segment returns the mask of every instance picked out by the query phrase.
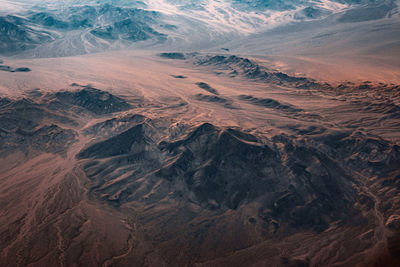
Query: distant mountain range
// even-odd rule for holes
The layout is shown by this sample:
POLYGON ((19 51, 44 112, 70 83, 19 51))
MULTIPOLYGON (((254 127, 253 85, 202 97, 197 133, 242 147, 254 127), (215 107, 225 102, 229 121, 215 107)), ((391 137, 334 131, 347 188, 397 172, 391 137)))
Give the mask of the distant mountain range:
POLYGON ((62 3, 45 1, 39 3, 30 1, 12 2, 3 0, 2 4, 6 7, 0 13, 0 55, 12 55, 29 50, 22 55, 33 57, 62 56, 95 52, 132 46, 146 48, 154 47, 158 48, 170 45, 180 45, 187 48, 208 48, 249 35, 263 32, 284 25, 308 21, 317 21, 332 17, 335 23, 361 22, 398 16, 398 6, 394 0, 377 1, 365 0, 322 0, 318 1, 294 0, 263 1, 237 0, 213 1, 208 0, 194 1, 172 0, 146 1, 63 1, 62 3))
MULTIPOLYGON (((124 8, 105 4, 96 6, 72 6, 65 9, 56 11, 44 10, 39 12, 33 11, 26 12, 22 15, 7 15, 0 18, 0 37, 1 41, 0 50, 0 54, 11 54, 34 48, 40 45, 47 44, 57 40, 64 40, 68 39, 68 34, 74 33, 82 38, 81 42, 87 42, 86 46, 101 47, 102 40, 108 43, 104 47, 110 46, 112 41, 119 40, 133 42, 145 40, 152 38, 164 39, 165 35, 158 32, 152 28, 152 25, 157 23, 158 13, 134 8, 124 8)), ((75 51, 78 53, 88 51, 75 51)))

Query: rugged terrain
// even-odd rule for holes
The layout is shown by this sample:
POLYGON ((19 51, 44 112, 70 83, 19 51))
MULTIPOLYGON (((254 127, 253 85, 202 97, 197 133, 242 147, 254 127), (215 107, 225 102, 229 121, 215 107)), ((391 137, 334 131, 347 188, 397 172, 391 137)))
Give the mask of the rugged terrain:
POLYGON ((45 68, 53 59, 15 61, 12 65, 29 66, 33 71, 17 73, 2 72, 3 85, 12 88, 13 83, 22 85, 17 92, 4 92, 1 102, 1 146, 2 264, 33 265, 176 265, 238 266, 247 265, 342 265, 397 264, 400 201, 399 194, 400 126, 399 85, 366 83, 358 84, 344 83, 337 86, 305 77, 293 76, 240 56, 190 53, 164 53, 149 55, 123 52, 125 58, 113 63, 107 58, 118 58, 118 54, 57 59, 63 71, 45 68), (103 78, 93 85, 85 85, 90 76, 103 78), (42 83, 47 79, 45 88, 31 90, 35 83, 42 83), (97 67, 100 62, 109 62, 107 71, 97 67), (106 91, 103 84, 109 84, 112 77, 114 86, 106 91), (65 84, 65 89, 55 88, 55 84, 65 84), (81 69, 89 70, 82 77, 81 69))
POLYGON ((118 0, 106 1, 0 1, 0 266, 400 266, 400 113, 399 17, 397 1, 298 0, 260 1, 179 1, 175 0, 139 1, 118 0))

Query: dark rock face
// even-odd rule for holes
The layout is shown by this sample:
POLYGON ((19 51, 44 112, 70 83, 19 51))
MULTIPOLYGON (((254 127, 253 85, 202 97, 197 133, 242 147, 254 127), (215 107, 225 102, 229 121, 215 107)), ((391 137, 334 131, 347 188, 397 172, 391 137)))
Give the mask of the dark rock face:
POLYGON ((271 220, 271 218, 281 221, 288 222, 295 227, 300 227, 311 228, 317 231, 321 231, 327 228, 330 222, 334 221, 339 218, 345 220, 349 211, 352 210, 351 206, 354 201, 354 192, 351 186, 351 179, 346 170, 336 163, 334 159, 327 155, 325 155, 315 149, 304 146, 285 143, 285 153, 289 158, 287 165, 295 178, 298 188, 289 188, 288 192, 284 193, 274 202, 273 206, 269 207, 272 212, 268 211, 262 215, 264 219, 271 220))
POLYGON ((284 85, 303 89, 316 88, 330 85, 323 85, 316 83, 311 79, 303 77, 298 77, 290 76, 284 73, 270 70, 246 58, 239 57, 234 55, 226 56, 228 55, 212 55, 208 56, 199 56, 195 57, 195 64, 208 66, 212 65, 225 70, 229 70, 229 72, 235 76, 237 75, 241 75, 249 79, 251 79, 279 85, 284 85))
MULTIPOLYGON (((196 65, 213 67, 216 75, 225 75, 232 78, 239 76, 253 81, 290 88, 303 89, 311 89, 325 92, 329 91, 341 94, 345 94, 354 91, 364 90, 373 91, 377 90, 387 92, 393 96, 397 96, 399 91, 399 86, 395 84, 386 84, 382 83, 378 85, 373 85, 368 81, 358 85, 349 82, 335 86, 325 82, 319 82, 307 77, 298 77, 289 75, 285 73, 270 69, 267 67, 263 66, 252 60, 234 55, 200 55, 197 53, 187 53, 183 55, 196 65)), ((389 99, 383 103, 371 103, 364 108, 369 111, 376 111, 388 113, 388 118, 395 118, 399 117, 399 106, 389 99)), ((253 96, 243 95, 238 98, 259 105, 263 105, 269 100, 265 99, 257 99, 253 96)), ((270 104, 265 105, 269 106, 270 104)))
POLYGON ((148 39, 154 37, 159 38, 165 38, 166 35, 159 33, 152 28, 152 25, 156 23, 159 13, 130 7, 123 8, 109 4, 104 4, 97 7, 85 6, 83 10, 71 8, 71 14, 70 18, 71 22, 75 27, 86 28, 91 28, 91 33, 96 36, 103 39, 112 40, 120 39, 134 42, 148 39), (99 20, 104 21, 99 24, 99 20))
POLYGON ((32 70, 30 68, 24 67, 21 67, 17 68, 13 71, 16 72, 29 72, 32 70))
POLYGON ((29 18, 31 21, 47 27, 59 29, 67 29, 69 26, 67 22, 60 20, 49 14, 45 12, 40 12, 32 15, 29 18))
MULTIPOLYGON (((285 236, 304 231, 322 232, 333 225, 367 227, 368 221, 360 211, 360 206, 372 211, 376 203, 367 193, 360 191, 356 173, 370 174, 382 178, 395 175, 400 152, 397 147, 384 141, 353 132, 328 131, 317 127, 298 129, 298 134, 291 136, 285 134, 277 135, 270 139, 234 128, 220 128, 208 123, 184 131, 170 139, 165 137, 169 131, 156 126, 145 117, 125 117, 124 122, 134 126, 121 132, 121 128, 116 127, 122 119, 108 121, 93 127, 97 129, 116 129, 117 134, 89 146, 77 155, 84 164, 84 171, 93 182, 90 194, 117 208, 133 206, 143 210, 138 216, 147 224, 162 228, 161 232, 153 237, 157 244, 166 242, 168 247, 179 248, 184 240, 190 244, 188 255, 203 248, 208 251, 210 240, 222 240, 218 246, 234 251, 252 243, 249 231, 254 227, 268 236, 285 236), (236 228, 236 237, 243 241, 230 241, 223 236, 236 228), (251 216, 242 218, 240 214, 250 209, 255 209, 251 216), (181 224, 168 223, 178 217, 181 224), (199 208, 196 212, 192 210, 193 205, 199 208), (231 225, 232 220, 238 224, 231 225), (240 224, 245 220, 245 225, 240 224)), ((294 259, 283 257, 281 261, 306 264, 308 259, 294 259)), ((384 185, 393 188, 394 180, 384 178, 384 185)))
MULTIPOLYGON (((249 59, 233 55, 207 55, 203 56, 196 52, 192 53, 168 52, 170 53, 162 53, 158 56, 165 58, 181 60, 191 60, 195 65, 213 66, 220 71, 215 73, 218 75, 224 73, 231 77, 235 77, 239 75, 248 79, 254 80, 276 85, 302 89, 311 89, 330 90, 335 88, 327 83, 319 83, 310 78, 291 76, 285 73, 274 70, 271 70, 249 59)), ((218 91, 206 83, 200 81, 197 86, 213 94, 218 95, 218 91)))
MULTIPOLYGON (((78 126, 79 124, 68 116, 74 112, 74 107, 78 108, 77 112, 81 113, 82 110, 86 110, 97 115, 112 113, 129 109, 132 106, 124 100, 109 93, 87 86, 80 90, 72 92, 65 91, 43 96, 39 89, 35 90, 29 94, 34 99, 16 99, 0 98, 0 157, 6 156, 20 150, 27 155, 33 155, 43 152, 61 154, 65 154, 67 150, 76 140, 77 134, 73 129, 67 129, 60 126, 60 124, 69 126, 71 128, 78 126), (32 100, 37 98, 41 101, 32 100)), ((92 126, 100 132, 100 127, 106 133, 107 131, 116 130, 112 121, 101 126, 99 125, 92 126)), ((134 116, 130 118, 123 118, 119 121, 133 123, 140 121, 141 117, 134 116)))
POLYGON ((100 136, 106 137, 113 136, 117 134, 127 130, 132 127, 138 124, 145 122, 147 118, 139 114, 132 115, 114 118, 96 124, 84 130, 85 135, 100 136))
POLYGON ((25 49, 31 41, 26 29, 18 25, 9 17, 0 17, 0 53, 13 52, 25 49))
MULTIPOLYGON (((75 131, 63 129, 56 125, 50 125, 48 126, 44 126, 32 132, 28 132, 18 129, 16 133, 23 139, 21 141, 27 143, 21 146, 26 146, 32 148, 36 150, 41 151, 52 153, 61 153, 65 151, 74 140, 77 134, 73 132, 75 131)), ((19 145, 22 144, 18 141, 19 145)))
POLYGON ((145 149, 145 146, 149 145, 152 141, 146 134, 146 128, 150 127, 148 124, 142 123, 116 136, 102 142, 93 145, 82 151, 78 154, 78 158, 104 158, 116 156, 130 153, 133 151, 140 151, 145 149))
POLYGON ((311 18, 317 18, 321 16, 323 12, 319 9, 311 7, 307 7, 303 9, 302 12, 306 17, 311 18))
POLYGON ((59 92, 54 95, 56 99, 62 103, 81 107, 87 110, 96 114, 105 114, 110 113, 117 112, 130 109, 131 105, 121 98, 115 96, 107 92, 94 88, 90 86, 87 86, 82 89, 77 91, 71 92, 72 91, 59 92))
POLYGON ((40 31, 35 29, 29 25, 29 22, 24 19, 14 16, 6 16, 0 17, 0 54, 12 54, 21 51, 25 50, 30 49, 41 43, 47 42, 52 40, 53 36, 49 33, 45 31, 40 31))
POLYGON ((239 96, 240 101, 241 100, 252 103, 252 104, 269 108, 276 109, 281 111, 294 113, 302 111, 301 109, 297 108, 294 107, 290 105, 282 104, 279 102, 273 99, 264 98, 260 98, 254 97, 250 95, 243 95, 239 96))
MULTIPOLYGON (((148 124, 142 123, 114 137, 90 146, 79 153, 78 157, 82 159, 94 159, 93 164, 87 164, 86 171, 94 180, 98 179, 103 198, 115 190, 114 186, 103 186, 104 181, 112 181, 117 169, 122 168, 131 169, 140 166, 140 172, 147 170, 148 180, 153 183, 162 182, 170 189, 177 198, 189 200, 211 211, 219 211, 229 209, 235 210, 254 202, 260 205, 258 216, 267 225, 273 224, 277 232, 281 225, 286 229, 311 229, 318 232, 327 228, 331 222, 339 220, 345 222, 349 212, 353 212, 353 206, 355 193, 348 169, 336 162, 336 155, 283 136, 276 136, 273 141, 264 140, 250 134, 233 129, 220 129, 211 124, 206 123, 195 129, 182 139, 174 142, 162 142, 158 144, 156 130, 148 124), (276 148, 276 144, 282 144, 284 148, 281 152, 276 148), (96 163, 96 159, 107 159, 105 163, 96 163)), ((115 196, 107 200, 119 205, 131 200, 137 200, 148 191, 136 191, 140 186, 136 180, 138 176, 134 175, 124 180, 128 188, 123 195, 115 196)), ((166 192, 161 191, 156 199, 161 199, 166 192)))
POLYGON ((42 122, 45 120, 52 120, 50 121, 74 125, 73 121, 67 118, 52 112, 44 106, 27 99, 18 100, 2 99, 0 101, 0 154, 2 157, 11 154, 16 151, 21 151, 26 154, 39 152, 43 152, 64 154, 71 144, 75 141, 76 133, 72 130, 62 128, 55 124, 49 125, 42 122))
POLYGON ((173 75, 172 77, 176 78, 177 79, 186 79, 187 77, 183 75, 173 75))
POLYGON ((161 34, 157 32, 145 23, 140 21, 136 21, 131 19, 124 19, 126 20, 116 22, 112 25, 99 27, 92 30, 91 31, 92 34, 103 39, 114 40, 120 39, 132 41, 139 41, 146 40, 152 37, 152 36, 165 37, 166 35, 161 34))
POLYGON ((1 105, 0 104, 2 120, 0 122, 0 126, 4 129, 15 131, 19 128, 30 131, 37 127, 43 119, 48 118, 63 123, 73 125, 76 123, 73 120, 53 112, 46 107, 46 105, 39 104, 31 100, 27 99, 13 100, 5 98, 0 101, 1 105))
POLYGON ((160 53, 159 56, 164 58, 180 60, 185 60, 186 58, 184 54, 182 53, 173 52, 169 53, 165 52, 167 53, 160 53))
POLYGON ((207 102, 220 104, 227 108, 234 109, 238 108, 234 105, 232 100, 218 96, 214 95, 206 95, 199 93, 201 94, 196 94, 195 97, 196 100, 201 101, 207 102))
POLYGON ((209 124, 204 124, 198 128, 184 140, 162 146, 172 153, 180 155, 175 161, 166 168, 160 169, 159 176, 170 180, 180 176, 195 194, 197 201, 210 208, 220 208, 224 206, 234 210, 241 204, 263 198, 263 208, 260 208, 260 217, 267 222, 274 220, 287 223, 296 228, 309 228, 319 231, 325 229, 331 221, 346 217, 346 212, 351 210, 351 204, 354 200, 350 176, 329 157, 321 154, 316 150, 293 146, 289 140, 284 143, 287 148, 285 154, 290 160, 284 163, 279 152, 275 150, 273 144, 266 145, 254 136, 245 134, 236 130, 221 131, 209 124), (311 163, 312 169, 309 169, 311 163))
POLYGON ((13 72, 30 72, 31 70, 30 68, 24 67, 12 68, 11 66, 3 65, 3 61, 0 61, 0 71, 13 72))
POLYGON ((323 136, 317 136, 315 139, 323 142, 324 150, 336 157, 342 157, 345 161, 346 165, 353 169, 369 175, 387 176, 398 169, 398 164, 400 157, 400 147, 394 144, 392 145, 385 141, 374 137, 368 137, 360 133, 339 132, 323 136))
POLYGON ((246 199, 253 199, 262 194, 273 191, 278 181, 274 181, 272 177, 268 177, 268 171, 275 169, 278 173, 280 168, 279 163, 280 160, 275 152, 268 147, 257 143, 250 143, 244 142, 236 136, 234 132, 230 131, 222 132, 210 124, 204 124, 193 132, 184 140, 166 145, 165 149, 169 150, 172 154, 178 154, 180 155, 173 164, 160 170, 159 175, 167 180, 176 179, 182 175, 189 189, 194 192, 199 202, 205 205, 215 205, 220 208, 221 204, 233 209, 237 208, 240 203, 246 199), (250 169, 257 170, 257 172, 245 172, 250 169))
MULTIPOLYGON (((73 92, 63 91, 53 94, 44 95, 37 89, 29 92, 30 99, 26 98, 18 99, 0 98, 0 157, 6 156, 20 150, 26 154, 35 155, 42 152, 65 154, 70 145, 76 141, 77 134, 74 129, 80 124, 74 119, 83 111, 88 111, 93 114, 100 115, 127 110, 131 108, 130 104, 124 100, 109 93, 85 85, 83 88, 73 92)), ((140 115, 133 115, 127 117, 115 118, 105 122, 97 124, 86 130, 85 134, 90 135, 94 130, 98 134, 102 133, 105 137, 108 135, 114 135, 117 131, 122 132, 128 127, 142 122, 146 119, 140 115)))
POLYGON ((218 91, 214 88, 209 85, 209 84, 203 82, 199 82, 195 84, 200 88, 203 89, 208 92, 216 95, 219 95, 218 91))

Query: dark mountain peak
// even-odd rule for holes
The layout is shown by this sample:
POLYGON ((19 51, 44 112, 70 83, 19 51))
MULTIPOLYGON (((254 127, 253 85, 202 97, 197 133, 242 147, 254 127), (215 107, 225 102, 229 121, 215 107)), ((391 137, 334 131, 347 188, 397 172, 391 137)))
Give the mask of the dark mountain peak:
POLYGON ((223 70, 228 70, 231 77, 233 72, 234 73, 233 77, 239 74, 249 79, 272 84, 283 85, 301 89, 322 88, 331 89, 332 87, 328 84, 323 84, 315 82, 313 79, 305 77, 300 77, 292 76, 282 72, 270 69, 257 63, 252 60, 234 55, 229 56, 225 55, 207 55, 205 56, 199 56, 195 57, 194 64, 200 65, 213 66, 223 70))
POLYGON ((27 98, 22 98, 11 102, 10 107, 14 109, 22 109, 26 108, 39 107, 39 104, 38 104, 32 100, 27 98))
POLYGON ((188 133, 186 137, 178 141, 170 143, 164 141, 160 143, 159 148, 162 150, 168 149, 171 152, 177 153, 182 145, 190 146, 196 147, 201 146, 202 143, 207 144, 211 142, 215 142, 216 139, 220 131, 220 129, 209 123, 204 123, 198 126, 192 131, 188 133))
POLYGON ((27 158, 36 156, 41 153, 45 152, 50 153, 55 153, 64 155, 71 144, 76 141, 76 133, 74 130, 63 128, 54 123, 60 123, 68 124, 73 122, 65 117, 53 113, 47 109, 45 105, 37 103, 31 99, 25 98, 16 99, 0 98, 0 157, 7 156, 19 151, 24 153, 27 158))
POLYGON ((243 132, 238 129, 230 128, 229 128, 225 131, 232 135, 238 138, 247 142, 252 142, 257 143, 261 141, 255 136, 249 133, 243 132))
POLYGON ((206 134, 214 133, 218 131, 218 128, 213 125, 214 124, 208 123, 204 123, 199 126, 190 134, 189 139, 194 139, 198 137, 199 136, 206 134))
POLYGON ((32 15, 29 18, 31 21, 39 24, 44 26, 57 28, 58 29, 66 29, 69 27, 68 23, 57 18, 51 14, 44 12, 40 12, 32 15))
POLYGON ((145 122, 145 121, 150 122, 148 118, 142 115, 138 114, 130 114, 119 117, 113 118, 96 124, 84 130, 85 134, 104 137, 112 136, 122 132, 132 127, 137 124, 145 122))
MULTIPOLYGON (((240 203, 248 197, 253 198, 262 193, 258 191, 263 181, 270 178, 263 174, 263 170, 268 166, 279 164, 280 161, 277 153, 273 151, 267 146, 261 144, 255 136, 237 131, 232 129, 222 130, 209 123, 205 123, 198 127, 190 133, 186 139, 170 144, 169 148, 174 147, 174 153, 178 153, 179 157, 170 165, 160 170, 157 175, 169 180, 183 179, 191 191, 194 192, 198 202, 206 207, 213 209, 224 206, 232 209, 236 209, 240 203), (256 172, 250 172, 250 170, 260 170, 256 172)), ((266 183, 261 187, 265 189, 266 187, 272 188, 272 183, 266 183)), ((276 180, 274 183, 280 183, 276 180)))
POLYGON ((106 114, 111 113, 118 112, 130 109, 132 106, 128 102, 121 98, 113 95, 111 93, 94 88, 90 86, 85 86, 83 89, 75 91, 68 91, 58 92, 54 95, 60 102, 81 107, 86 109, 96 114, 106 114))
POLYGON ((77 156, 79 158, 104 158, 117 156, 131 153, 142 152, 147 145, 154 144, 152 137, 154 131, 153 127, 146 123, 141 123, 118 135, 106 140, 92 145, 81 151, 77 156))
POLYGON ((186 58, 185 54, 178 52, 163 52, 165 53, 160 53, 159 56, 163 58, 173 59, 180 60, 185 60, 186 58))
POLYGON ((208 55, 206 56, 201 56, 197 57, 195 63, 201 65, 227 65, 225 66, 233 65, 237 65, 243 67, 249 68, 253 68, 257 67, 257 65, 247 58, 240 57, 235 55, 208 55))
POLYGON ((21 51, 29 49, 35 47, 37 44, 47 42, 52 39, 51 34, 45 31, 40 30, 35 27, 31 27, 25 19, 14 16, 0 16, 0 54, 12 54, 21 51))

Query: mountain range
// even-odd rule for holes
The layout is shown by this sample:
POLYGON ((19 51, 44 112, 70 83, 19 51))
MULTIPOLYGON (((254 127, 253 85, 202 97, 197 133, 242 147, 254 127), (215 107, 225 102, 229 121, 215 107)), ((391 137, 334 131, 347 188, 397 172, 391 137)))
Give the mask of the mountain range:
POLYGON ((38 1, 27 0, 0 0, 0 266, 400 266, 400 24, 399 1, 393 0, 89 0, 38 1))

